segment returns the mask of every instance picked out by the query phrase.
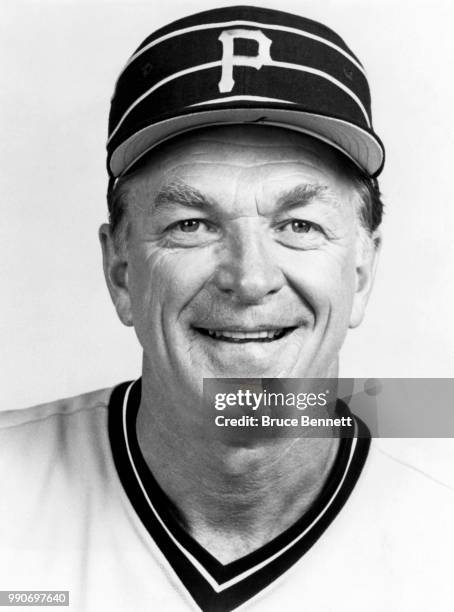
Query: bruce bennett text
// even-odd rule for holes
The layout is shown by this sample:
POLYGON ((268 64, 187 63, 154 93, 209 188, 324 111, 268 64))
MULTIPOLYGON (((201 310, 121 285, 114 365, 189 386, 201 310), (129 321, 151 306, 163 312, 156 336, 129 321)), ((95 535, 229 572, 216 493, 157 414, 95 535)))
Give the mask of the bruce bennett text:
POLYGON ((346 417, 328 418, 320 418, 310 417, 306 415, 299 415, 298 417, 286 418, 275 418, 264 415, 260 417, 244 416, 234 418, 221 415, 215 416, 215 424, 219 427, 353 427, 353 418, 350 416, 346 417))

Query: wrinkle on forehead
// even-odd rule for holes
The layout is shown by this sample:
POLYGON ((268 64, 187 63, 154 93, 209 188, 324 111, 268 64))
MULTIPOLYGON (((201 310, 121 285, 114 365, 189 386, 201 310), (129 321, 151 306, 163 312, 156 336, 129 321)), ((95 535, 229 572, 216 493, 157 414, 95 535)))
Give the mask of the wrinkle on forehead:
POLYGON ((175 172, 186 167, 199 166, 207 166, 211 165, 216 166, 221 166, 234 169, 243 169, 267 166, 292 164, 304 166, 316 170, 318 166, 301 159, 295 158, 296 159, 274 160, 269 161, 259 160, 255 162, 244 162, 244 161, 237 163, 221 160, 193 160, 186 163, 176 164, 174 169, 170 170, 175 172))
POLYGON ((172 210, 182 207, 217 215, 221 214, 225 218, 240 218, 262 216, 270 216, 278 213, 304 207, 316 201, 320 204, 326 205, 333 212, 346 204, 340 201, 338 195, 330 189, 327 185, 318 183, 299 183, 289 186, 277 184, 277 190, 268 190, 263 182, 250 184, 246 189, 240 182, 234 182, 234 191, 226 202, 212 194, 200 191, 180 178, 162 184, 153 198, 146 205, 146 209, 153 213, 163 209, 172 210))
POLYGON ((219 164, 234 167, 253 167, 261 165, 282 164, 292 163, 305 165, 316 169, 320 167, 329 168, 335 166, 330 159, 311 148, 300 146, 274 145, 269 147, 259 146, 253 143, 238 147, 236 143, 205 143, 206 147, 197 142, 189 146, 182 147, 163 157, 159 165, 160 167, 181 166, 192 164, 200 165, 219 164))
POLYGON ((136 176, 142 176, 154 170, 170 170, 181 163, 195 163, 206 164, 220 162, 236 165, 235 155, 239 156, 238 165, 244 167, 261 163, 304 163, 309 166, 313 163, 315 168, 337 170, 338 165, 336 153, 332 148, 313 137, 283 128, 265 126, 218 126, 214 128, 208 128, 182 135, 166 142, 150 153, 148 160, 138 171, 136 176))
MULTIPOLYGON (((164 145, 136 175, 131 177, 135 204, 147 208, 160 200, 169 199, 168 186, 182 181, 197 188, 203 195, 205 200, 217 199, 216 188, 216 176, 225 178, 224 173, 232 172, 231 181, 235 200, 249 192, 255 191, 256 204, 272 199, 280 198, 285 192, 305 183, 318 189, 317 200, 337 208, 347 200, 351 200, 352 188, 338 170, 338 161, 330 147, 308 136, 280 128, 258 126, 224 127, 204 130, 177 138, 164 145), (212 180, 214 191, 209 188, 208 179, 212 180), (271 170, 276 167, 276 174, 271 170)), ((294 192, 295 198, 303 194, 294 192)))

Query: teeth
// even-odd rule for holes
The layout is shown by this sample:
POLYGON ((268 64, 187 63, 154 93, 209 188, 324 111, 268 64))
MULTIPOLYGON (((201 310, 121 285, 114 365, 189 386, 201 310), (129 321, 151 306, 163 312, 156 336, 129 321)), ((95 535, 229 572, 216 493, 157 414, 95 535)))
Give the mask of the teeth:
POLYGON ((221 338, 230 338, 235 340, 246 339, 272 339, 281 334, 282 330, 266 330, 254 332, 234 331, 229 331, 225 330, 221 331, 215 330, 207 330, 210 337, 221 338))

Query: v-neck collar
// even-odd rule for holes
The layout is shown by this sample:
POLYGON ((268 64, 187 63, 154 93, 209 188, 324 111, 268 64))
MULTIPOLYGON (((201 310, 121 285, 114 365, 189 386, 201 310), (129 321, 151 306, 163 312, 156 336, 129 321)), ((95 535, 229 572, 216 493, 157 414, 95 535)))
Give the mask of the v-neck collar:
MULTIPOLYGON (((289 528, 265 545, 241 558, 227 564, 222 564, 197 542, 177 521, 170 501, 158 484, 143 458, 136 436, 136 421, 141 395, 141 379, 131 383, 124 383, 115 388, 111 396, 109 406, 109 434, 113 457, 121 482, 137 515, 193 599, 204 612, 221 612, 233 610, 259 593, 296 563, 319 539, 346 502, 356 483, 366 460, 370 444, 370 438, 362 423, 355 420, 355 437, 341 438, 337 456, 329 476, 321 492, 308 511, 289 528), (361 427, 361 438, 357 435, 361 427)), ((352 416, 345 404, 338 402, 337 411, 340 416, 352 416)))

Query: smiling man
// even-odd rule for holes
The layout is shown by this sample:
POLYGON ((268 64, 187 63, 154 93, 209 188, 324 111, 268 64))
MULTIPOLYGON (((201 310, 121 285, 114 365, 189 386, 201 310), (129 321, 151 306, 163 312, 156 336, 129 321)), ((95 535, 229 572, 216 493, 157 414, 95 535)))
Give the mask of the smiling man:
POLYGON ((212 425, 203 403, 203 377, 336 378, 338 354, 348 327, 357 326, 362 317, 373 277, 377 238, 373 239, 361 221, 362 202, 353 178, 361 175, 331 147, 308 136, 280 128, 254 125, 206 128, 177 137, 142 159, 141 166, 120 180, 113 205, 124 206, 121 226, 104 225, 101 229, 106 278, 121 321, 134 327, 144 351, 140 406, 137 418, 138 444, 158 483, 182 512, 192 537, 221 562, 231 562, 257 549, 289 528, 308 508, 322 489, 338 450, 338 438, 265 441, 248 449, 224 446, 210 434, 212 425), (174 450, 183 444, 187 451, 177 456, 174 450))
POLYGON ((200 403, 201 378, 210 376, 255 377, 336 377, 338 353, 348 327, 356 327, 361 322, 372 281, 378 236, 361 222, 362 200, 353 178, 361 175, 331 147, 308 136, 273 126, 232 126, 201 129, 176 138, 151 153, 136 171, 122 178, 113 200, 126 208, 120 228, 104 225, 101 229, 107 282, 119 315, 124 324, 134 326, 144 350, 144 372, 154 391, 164 381, 179 381, 185 398, 200 403))
POLYGON ((108 149, 109 221, 100 228, 106 282, 121 322, 134 328, 143 351, 142 377, 116 387, 1 416, 0 438, 6 461, 1 473, 3 491, 0 569, 5 589, 68 589, 75 610, 182 610, 227 611, 239 608, 263 610, 421 610, 433 609, 433 589, 447 610, 453 594, 429 532, 408 521, 416 509, 428 522, 435 507, 439 523, 449 519, 448 491, 427 477, 377 451, 363 425, 339 401, 335 411, 354 422, 353 436, 334 429, 324 437, 279 435, 273 430, 260 437, 239 429, 225 437, 213 434, 212 416, 204 403, 204 378, 299 379, 337 379, 339 353, 348 330, 361 324, 373 282, 379 246, 382 205, 376 177, 383 166, 384 150, 372 127, 369 90, 364 69, 339 36, 321 24, 282 12, 250 7, 231 7, 198 14, 173 23, 149 36, 128 61, 117 82, 110 113, 108 149), (414 581, 431 589, 409 589, 414 581))

